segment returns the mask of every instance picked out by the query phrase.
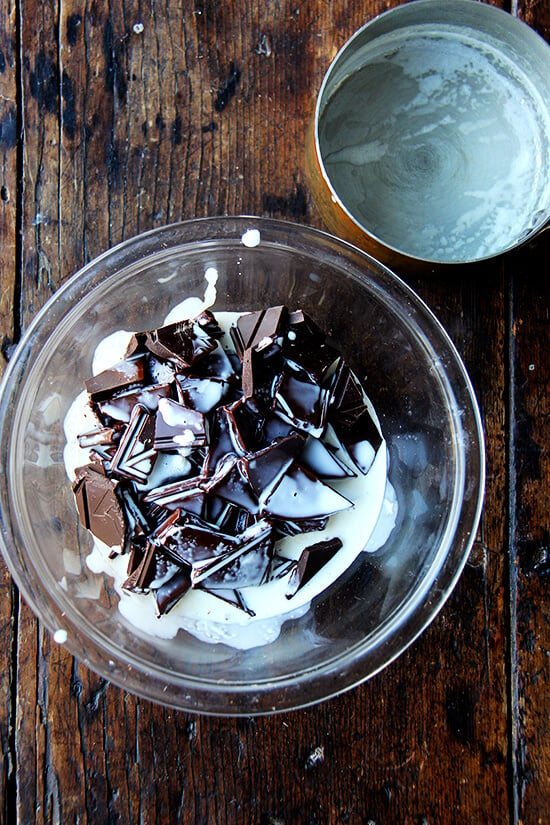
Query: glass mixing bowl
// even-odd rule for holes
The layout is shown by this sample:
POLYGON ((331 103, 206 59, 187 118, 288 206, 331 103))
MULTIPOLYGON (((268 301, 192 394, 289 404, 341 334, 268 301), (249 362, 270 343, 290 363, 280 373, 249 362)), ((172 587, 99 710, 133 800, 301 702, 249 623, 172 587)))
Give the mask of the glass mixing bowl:
POLYGON ((474 539, 481 510, 484 484, 484 452, 480 417, 468 375, 450 339, 428 308, 401 280, 369 256, 325 233, 285 222, 245 217, 192 220, 158 229, 126 241, 90 263, 62 286, 31 323, 8 366, 0 390, 0 446, 3 471, 0 481, 1 550, 18 587, 36 614, 80 661, 125 689, 173 707, 210 714, 253 715, 306 706, 351 688, 379 671, 405 649, 432 620, 453 589, 474 539), (206 271, 213 266, 218 272, 214 310, 250 310, 283 303, 309 312, 330 333, 358 375, 366 378, 366 387, 380 418, 389 449, 390 477, 399 501, 398 523, 383 548, 374 554, 362 553, 345 574, 313 601, 304 617, 285 623, 277 641, 247 650, 202 642, 181 630, 173 640, 163 640, 137 631, 117 610, 118 597, 108 577, 92 574, 84 561, 93 544, 89 533, 80 526, 63 460, 65 414, 91 372, 93 350, 104 337, 117 329, 142 330, 160 325, 170 308, 188 296, 204 296, 206 271))

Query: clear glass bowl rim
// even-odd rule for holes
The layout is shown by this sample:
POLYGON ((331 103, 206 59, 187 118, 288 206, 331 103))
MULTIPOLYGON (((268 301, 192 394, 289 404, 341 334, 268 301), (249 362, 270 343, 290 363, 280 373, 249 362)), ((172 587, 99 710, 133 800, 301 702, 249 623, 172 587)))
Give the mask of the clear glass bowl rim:
MULTIPOLYGON (((401 655, 434 619, 454 589, 473 544, 482 509, 485 480, 485 454, 482 422, 472 384, 461 358, 452 341, 429 307, 403 280, 366 253, 327 232, 287 221, 243 215, 192 219, 151 230, 123 241, 86 264, 60 287, 31 321, 8 365, 0 386, 0 433, 11 433, 17 406, 13 402, 33 348, 43 346, 61 319, 70 312, 79 298, 132 262, 168 248, 207 242, 238 242, 248 228, 258 228, 263 242, 333 256, 351 266, 359 279, 367 279, 371 288, 389 297, 394 305, 406 305, 408 314, 438 353, 443 350, 456 375, 452 390, 461 396, 464 426, 473 442, 471 462, 464 466, 464 488, 473 492, 456 515, 456 528, 440 565, 422 595, 396 625, 395 631, 365 652, 357 643, 343 655, 308 671, 291 677, 251 684, 203 683, 143 667, 130 656, 117 658, 115 651, 82 641, 82 630, 70 626, 70 619, 51 595, 41 589, 40 584, 27 582, 24 551, 0 509, 0 549, 11 574, 30 608, 53 634, 60 627, 68 627, 67 649, 86 665, 118 686, 151 700, 180 709, 214 715, 252 715, 298 709, 335 696, 369 679, 401 655)), ((6 471, 0 477, 0 501, 10 494, 6 471)))

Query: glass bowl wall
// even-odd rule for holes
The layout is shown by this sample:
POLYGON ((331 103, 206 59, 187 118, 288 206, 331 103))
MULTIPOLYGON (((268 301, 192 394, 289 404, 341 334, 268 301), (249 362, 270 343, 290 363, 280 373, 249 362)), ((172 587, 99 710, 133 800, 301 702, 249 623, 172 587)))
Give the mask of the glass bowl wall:
POLYGON ((474 538, 481 509, 484 469, 482 431, 474 394, 461 360, 440 324, 417 296, 392 273, 360 251, 324 233, 284 222, 252 218, 215 218, 174 224, 129 240, 88 264, 58 291, 30 325, 7 370, 0 391, 0 503, 2 552, 24 597, 48 629, 67 631, 67 648, 86 665, 130 691, 171 706, 205 713, 251 715, 305 706, 348 689, 374 674, 402 652, 435 616, 456 583, 474 538), (398 523, 384 548, 375 554, 362 553, 345 575, 313 602, 306 616, 284 624, 279 639, 264 647, 242 650, 201 642, 182 631, 171 641, 137 632, 120 614, 110 579, 92 574, 84 561, 92 546, 89 534, 80 527, 63 461, 63 421, 68 408, 90 374, 94 347, 116 329, 150 329, 161 323, 171 307, 190 296, 203 297, 206 288, 205 271, 214 266, 218 274, 213 311, 257 309, 282 303, 306 310, 330 333, 364 383, 379 414, 389 450, 391 479, 399 500, 398 523), (242 236, 250 227, 260 231, 259 245, 245 246, 242 236))

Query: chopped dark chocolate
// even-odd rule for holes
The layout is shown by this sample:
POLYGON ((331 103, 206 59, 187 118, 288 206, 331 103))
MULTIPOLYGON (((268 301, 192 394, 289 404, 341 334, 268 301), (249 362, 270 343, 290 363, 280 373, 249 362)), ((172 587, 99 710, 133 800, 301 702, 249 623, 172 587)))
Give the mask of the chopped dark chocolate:
POLYGON ((328 540, 321 541, 306 548, 302 552, 297 564, 293 569, 290 575, 285 595, 289 600, 302 587, 314 577, 335 555, 342 547, 342 541, 336 537, 328 540))
POLYGON ((164 582, 156 591, 155 597, 159 616, 167 614, 188 591, 191 587, 191 583, 188 568, 183 568, 178 570, 169 580, 164 582))
POLYGON ((217 347, 217 343, 200 324, 194 321, 181 321, 145 333, 145 347, 155 355, 173 362, 183 368, 191 367, 198 361, 217 347))
POLYGON ((281 519, 310 519, 330 515, 353 506, 349 500, 320 480, 309 471, 294 462, 262 504, 261 511, 263 517, 281 519))
POLYGON ((246 458, 248 480, 258 499, 267 490, 277 483, 287 471, 290 466, 303 447, 304 443, 304 435, 296 432, 273 443, 261 450, 251 454, 246 458))
POLYGON ((161 399, 158 406, 153 447, 157 450, 174 450, 205 445, 207 443, 205 427, 205 419, 203 413, 174 401, 170 399, 161 399))
POLYGON ((98 428, 79 436, 79 443, 98 459, 79 470, 73 487, 81 520, 100 540, 128 554, 129 562, 123 588, 136 593, 153 591, 159 616, 166 615, 191 588, 201 589, 253 616, 245 598, 247 589, 286 578, 289 599, 343 546, 338 538, 310 544, 297 561, 277 554, 276 541, 287 536, 325 530, 331 515, 354 505, 322 480, 354 477, 353 466, 365 474, 383 440, 359 382, 327 336, 305 312, 277 306, 241 315, 229 332, 235 349, 224 349, 224 334, 213 313, 206 309, 193 319, 132 335, 124 360, 85 382, 98 428))
POLYGON ((128 425, 121 438, 117 449, 110 463, 109 469, 110 473, 116 476, 120 476, 141 482, 145 482, 151 470, 156 454, 153 448, 155 431, 155 419, 143 405, 136 404, 132 411, 128 425))
POLYGON ((97 407, 106 422, 112 421, 128 423, 135 404, 140 404, 152 412, 156 411, 160 398, 169 398, 171 394, 171 384, 165 384, 133 389, 114 394, 97 403, 97 407))
POLYGON ((98 401, 109 396, 116 391, 143 383, 145 374, 143 358, 131 358, 121 362, 110 368, 88 379, 85 383, 86 389, 93 401, 98 401))
POLYGON ((118 482, 109 478, 105 475, 102 466, 95 464, 90 464, 77 470, 73 488, 81 523, 88 529, 101 541, 108 546, 124 546, 126 535, 126 524, 123 512, 116 491, 118 482))

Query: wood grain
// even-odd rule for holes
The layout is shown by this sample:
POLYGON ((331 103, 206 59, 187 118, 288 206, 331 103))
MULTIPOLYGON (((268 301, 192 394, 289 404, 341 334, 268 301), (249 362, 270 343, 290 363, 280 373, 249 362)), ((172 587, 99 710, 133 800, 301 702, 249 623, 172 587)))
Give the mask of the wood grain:
MULTIPOLYGON (((457 587, 438 618, 407 652, 369 683, 317 707, 278 716, 234 720, 194 716, 153 705, 107 683, 56 645, 18 595, 4 566, 0 580, 0 730, 3 758, 0 788, 0 816, 5 823, 209 825, 354 825, 546 822, 549 796, 548 695, 550 635, 548 491, 549 487, 548 237, 502 259, 447 280, 409 278, 445 325, 469 368, 483 415, 487 447, 486 508, 471 558, 457 587)), ((304 137, 318 87, 335 52, 363 22, 397 1, 243 0, 143 3, 133 0, 74 2, 0 0, 0 331, 6 349, 52 293, 86 261, 125 238, 168 222, 196 216, 239 213, 267 215, 321 226, 303 171, 304 137)), ((545 37, 550 37, 548 4, 521 2, 518 12, 545 37)))

